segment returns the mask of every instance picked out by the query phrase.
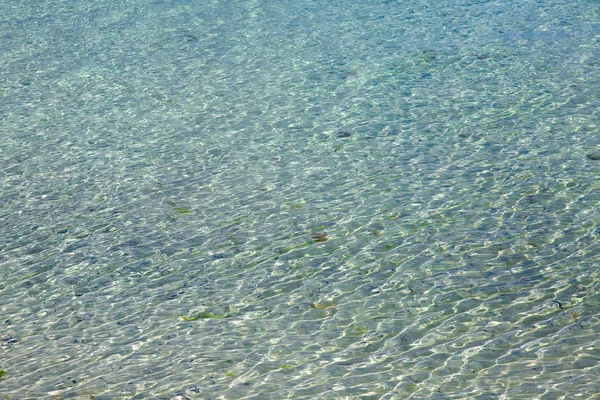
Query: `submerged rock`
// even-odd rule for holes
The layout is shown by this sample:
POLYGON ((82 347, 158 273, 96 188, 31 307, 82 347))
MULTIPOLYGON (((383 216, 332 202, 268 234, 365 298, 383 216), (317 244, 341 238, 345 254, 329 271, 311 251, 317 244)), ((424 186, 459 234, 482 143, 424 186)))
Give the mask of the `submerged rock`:
POLYGON ((317 242, 324 242, 328 240, 329 238, 325 233, 321 232, 316 232, 318 233, 313 233, 311 236, 314 241, 317 242))
POLYGON ((596 152, 593 152, 586 154, 586 157, 591 160, 600 160, 600 151, 596 152))

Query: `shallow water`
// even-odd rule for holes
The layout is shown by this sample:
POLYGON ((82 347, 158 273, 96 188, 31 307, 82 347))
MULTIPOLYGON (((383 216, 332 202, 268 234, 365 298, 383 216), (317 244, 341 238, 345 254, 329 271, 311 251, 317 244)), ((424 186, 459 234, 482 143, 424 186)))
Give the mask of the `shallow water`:
POLYGON ((600 390, 600 240, 600 139, 600 4, 593 1, 309 1, 101 1, 57 1, 0 2, 0 372, 0 392, 6 399, 283 399, 595 398, 600 390))

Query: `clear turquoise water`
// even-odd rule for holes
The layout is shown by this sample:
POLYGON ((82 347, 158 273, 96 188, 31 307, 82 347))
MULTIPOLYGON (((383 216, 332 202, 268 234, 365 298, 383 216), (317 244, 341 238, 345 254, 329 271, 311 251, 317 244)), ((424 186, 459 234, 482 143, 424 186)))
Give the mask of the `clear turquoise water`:
POLYGON ((0 393, 7 399, 466 399, 593 399, 600 391, 600 161, 595 159, 600 151, 600 4, 595 1, 183 1, 55 1, 0 2, 0 371, 0 393))

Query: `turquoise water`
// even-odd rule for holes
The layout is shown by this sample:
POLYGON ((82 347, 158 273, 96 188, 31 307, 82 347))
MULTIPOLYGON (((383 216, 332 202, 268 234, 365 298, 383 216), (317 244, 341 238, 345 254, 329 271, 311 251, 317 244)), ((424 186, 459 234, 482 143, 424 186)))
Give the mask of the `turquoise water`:
POLYGON ((600 4, 596 1, 527 0, 383 1, 55 1, 0 2, 0 372, 0 393, 7 399, 552 399, 599 399, 600 385, 600 4))

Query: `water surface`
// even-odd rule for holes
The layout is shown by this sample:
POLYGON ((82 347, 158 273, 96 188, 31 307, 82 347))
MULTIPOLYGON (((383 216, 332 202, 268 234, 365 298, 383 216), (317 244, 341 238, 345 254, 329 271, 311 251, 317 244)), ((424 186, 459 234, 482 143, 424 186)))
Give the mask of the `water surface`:
POLYGON ((600 161, 594 159, 600 150, 600 5, 593 1, 258 1, 55 1, 3 2, 0 7, 0 327, 0 392, 8 399, 299 399, 594 398, 600 390, 600 273, 600 161))

